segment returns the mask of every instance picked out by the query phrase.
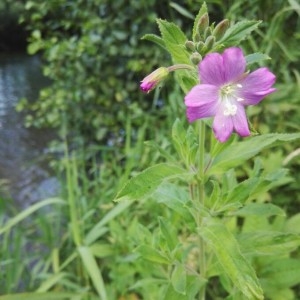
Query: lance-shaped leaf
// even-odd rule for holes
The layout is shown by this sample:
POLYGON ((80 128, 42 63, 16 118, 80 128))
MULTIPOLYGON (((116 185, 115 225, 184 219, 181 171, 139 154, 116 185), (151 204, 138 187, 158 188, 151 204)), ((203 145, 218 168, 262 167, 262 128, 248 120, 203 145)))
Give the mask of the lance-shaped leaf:
POLYGON ((221 221, 210 218, 203 227, 200 228, 200 234, 211 247, 224 271, 238 289, 249 299, 264 299, 263 292, 261 288, 255 272, 250 264, 242 254, 238 243, 233 235, 221 221))
POLYGON ((252 31, 257 29, 261 21, 251 21, 247 20, 245 21, 241 21, 228 28, 225 34, 222 39, 218 42, 218 44, 222 44, 226 47, 236 45, 238 44, 247 37, 252 31))
POLYGON ((164 20, 158 19, 157 21, 159 28, 160 31, 167 50, 168 50, 172 57, 174 63, 186 64, 190 64, 189 54, 187 50, 185 49, 184 45, 187 40, 187 38, 185 35, 177 25, 173 23, 164 20))
POLYGON ((282 143, 292 141, 300 138, 300 133, 295 133, 291 134, 266 134, 245 139, 240 142, 234 143, 227 147, 222 151, 217 154, 212 160, 211 166, 208 170, 209 174, 222 173, 227 170, 231 168, 235 167, 258 154, 262 150, 267 148, 279 145, 282 143))
POLYGON ((166 49, 165 44, 162 38, 154 34, 147 34, 142 37, 142 40, 146 40, 151 41, 155 43, 164 49, 166 49))
POLYGON ((148 168, 139 174, 128 181, 125 185, 118 193, 114 201, 129 200, 138 200, 148 196, 152 194, 160 185, 164 181, 173 178, 179 177, 187 171, 183 170, 180 166, 166 163, 162 163, 148 168))

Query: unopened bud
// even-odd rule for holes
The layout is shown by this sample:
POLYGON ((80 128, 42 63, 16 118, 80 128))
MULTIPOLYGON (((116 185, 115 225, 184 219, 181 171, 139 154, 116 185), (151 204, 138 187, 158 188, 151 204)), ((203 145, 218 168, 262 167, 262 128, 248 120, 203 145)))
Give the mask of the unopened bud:
POLYGON ((204 46, 204 42, 201 41, 196 44, 196 48, 199 53, 201 53, 201 51, 204 46))
POLYGON ((209 17, 207 13, 206 13, 202 15, 199 20, 197 27, 198 32, 200 35, 203 34, 206 29, 209 25, 209 17))
POLYGON ((195 33, 194 42, 198 42, 201 41, 201 36, 197 31, 196 35, 195 33))
POLYGON ((209 27, 208 26, 205 30, 203 37, 204 35, 204 39, 206 39, 210 36, 212 35, 212 29, 209 27))
POLYGON ((185 46, 187 50, 194 52, 195 50, 195 46, 194 42, 190 41, 186 41, 185 46))
POLYGON ((159 83, 166 79, 166 78, 169 74, 169 72, 168 68, 164 67, 161 67, 157 69, 150 74, 141 81, 140 87, 142 91, 147 93, 154 89, 159 83))
POLYGON ((206 39, 205 44, 206 48, 209 50, 213 48, 215 42, 215 38, 214 36, 210 36, 206 39))
POLYGON ((217 41, 218 40, 221 39, 224 35, 226 31, 229 27, 230 23, 228 19, 225 19, 223 20, 219 23, 217 25, 213 31, 212 33, 215 37, 217 41))
POLYGON ((198 65, 202 59, 202 57, 198 52, 194 52, 190 57, 191 62, 195 65, 198 65))

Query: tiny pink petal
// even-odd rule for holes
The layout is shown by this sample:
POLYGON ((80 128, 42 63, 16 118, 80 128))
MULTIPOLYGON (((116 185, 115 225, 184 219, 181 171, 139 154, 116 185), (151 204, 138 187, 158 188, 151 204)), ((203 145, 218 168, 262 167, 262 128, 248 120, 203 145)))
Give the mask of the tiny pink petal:
POLYGON ((224 68, 222 55, 218 53, 212 53, 207 55, 206 55, 204 59, 200 62, 199 67, 199 72, 200 80, 201 84, 211 84, 217 86, 223 85, 225 82, 224 68))
POLYGON ((224 67, 224 73, 226 82, 230 82, 233 81, 242 76, 245 71, 246 67, 246 61, 242 51, 240 48, 233 47, 225 50, 222 55, 224 67))

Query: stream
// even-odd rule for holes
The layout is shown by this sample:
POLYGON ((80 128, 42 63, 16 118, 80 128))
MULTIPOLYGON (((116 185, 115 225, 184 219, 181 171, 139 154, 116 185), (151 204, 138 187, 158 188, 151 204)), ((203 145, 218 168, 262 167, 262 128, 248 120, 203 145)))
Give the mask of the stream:
POLYGON ((24 125, 24 114, 16 112, 15 107, 20 98, 26 97, 30 102, 37 99, 40 89, 46 86, 50 82, 42 75, 40 58, 36 56, 29 56, 25 54, 15 53, 10 54, 0 54, 0 193, 3 194, 3 190, 7 190, 7 192, 12 199, 15 206, 22 208, 26 208, 31 204, 48 197, 54 196, 59 193, 59 184, 57 180, 51 173, 46 160, 47 154, 47 145, 53 135, 50 131, 45 129, 39 130, 32 128, 26 128, 24 125))

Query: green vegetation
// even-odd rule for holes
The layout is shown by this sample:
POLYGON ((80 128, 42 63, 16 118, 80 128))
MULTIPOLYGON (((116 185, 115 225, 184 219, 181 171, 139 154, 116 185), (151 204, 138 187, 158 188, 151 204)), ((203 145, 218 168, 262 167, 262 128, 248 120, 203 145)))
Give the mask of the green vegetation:
MULTIPOLYGON (((0 212, 0 300, 27 299, 126 300, 189 299, 182 294, 186 285, 191 292, 189 300, 196 299, 197 288, 205 283, 191 274, 183 279, 182 261, 186 260, 190 269, 197 263, 197 253, 192 245, 196 236, 189 234, 196 228, 184 207, 188 206, 188 196, 185 190, 174 190, 174 194, 165 186, 141 201, 117 202, 113 201, 128 179, 155 163, 161 163, 155 173, 168 172, 164 166, 165 158, 182 161, 169 141, 174 120, 184 115, 183 92, 168 78, 163 89, 158 88, 151 94, 141 94, 138 82, 156 67, 171 65, 171 59, 164 50, 141 38, 147 33, 158 32, 156 18, 168 19, 179 25, 190 35, 193 20, 203 1, 111 0, 29 0, 24 4, 21 21, 30 33, 28 49, 29 54, 42 53, 45 74, 53 83, 41 92, 40 99, 33 104, 21 101, 17 109, 28 112, 26 126, 53 127, 58 131, 58 139, 51 148, 62 153, 63 159, 54 159, 51 163, 62 182, 63 189, 57 198, 46 199, 19 213, 8 204, 0 212), (179 263, 171 271, 170 261, 179 263), (180 243, 180 248, 173 248, 180 243)), ((229 224, 244 246, 242 253, 251 258, 268 300, 300 299, 300 262, 299 241, 293 236, 299 234, 300 222, 299 208, 300 156, 296 143, 288 143, 265 150, 255 159, 250 155, 238 169, 216 179, 210 186, 211 197, 217 200, 219 193, 217 181, 221 181, 237 197, 254 200, 259 203, 270 202, 280 205, 281 211, 270 205, 268 211, 262 211, 260 217, 252 216, 253 211, 240 212, 235 217, 244 224, 229 224), (238 183, 250 184, 246 179, 252 176, 260 182, 251 195, 245 196, 238 183), (261 231, 250 238, 250 232, 253 228, 261 231), (255 251, 261 251, 262 257, 257 257, 255 251)), ((277 76, 276 92, 263 101, 261 105, 249 108, 248 113, 253 129, 260 133, 281 132, 300 132, 299 118, 300 68, 300 6, 295 0, 239 0, 223 1, 207 1, 211 22, 219 23, 224 17, 235 23, 245 18, 263 21, 258 30, 240 45, 247 52, 263 52, 273 58, 266 63, 277 76)), ((218 277, 217 266, 215 276, 209 283, 207 299, 246 299, 238 293, 229 298, 225 298, 235 289, 225 276, 218 277)), ((174 124, 173 137, 179 136, 178 145, 188 147, 188 141, 179 139, 187 123, 174 124)), ((227 236, 229 241, 234 235, 215 222, 215 232, 227 236)), ((217 245, 219 253, 230 244, 217 245)), ((211 233, 207 230, 202 235, 209 240, 211 233)), ((239 256, 238 247, 232 247, 233 253, 239 256)), ((242 271, 237 269, 234 276, 243 276, 242 271)), ((196 133, 190 130, 190 138, 196 133)))

